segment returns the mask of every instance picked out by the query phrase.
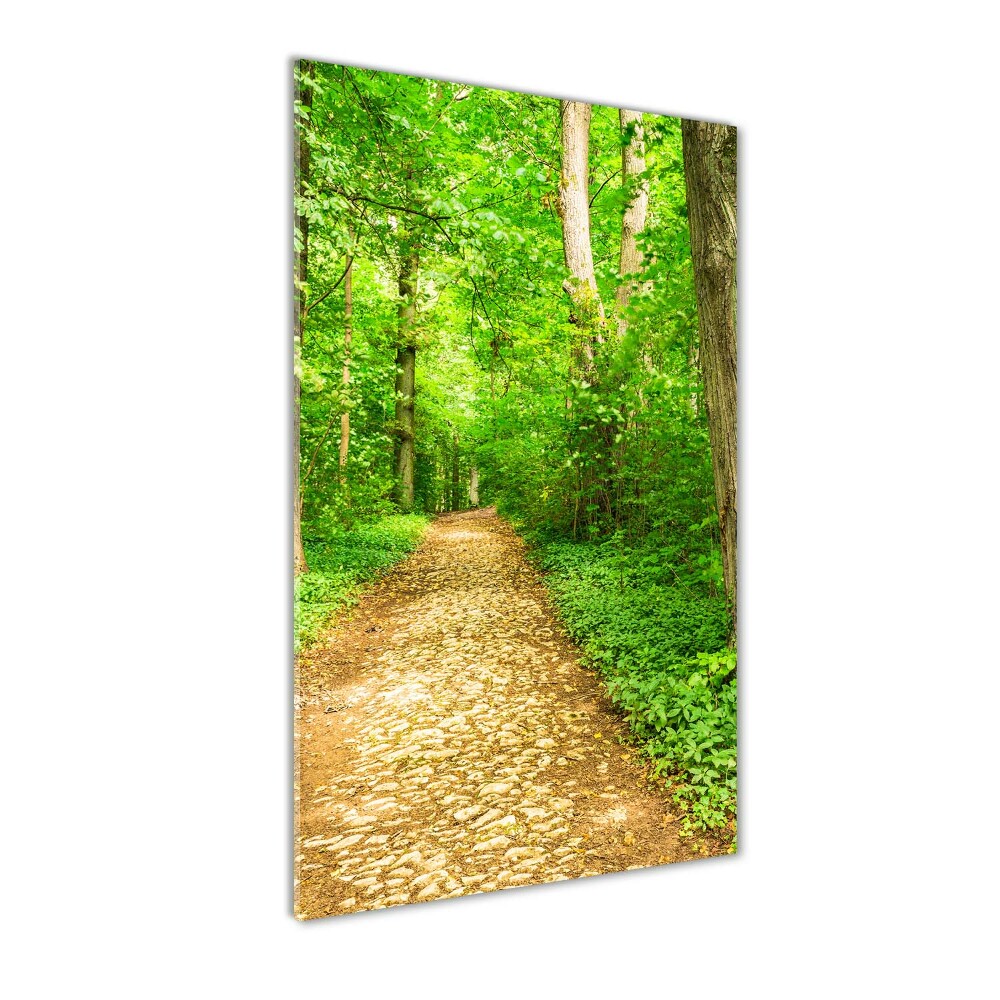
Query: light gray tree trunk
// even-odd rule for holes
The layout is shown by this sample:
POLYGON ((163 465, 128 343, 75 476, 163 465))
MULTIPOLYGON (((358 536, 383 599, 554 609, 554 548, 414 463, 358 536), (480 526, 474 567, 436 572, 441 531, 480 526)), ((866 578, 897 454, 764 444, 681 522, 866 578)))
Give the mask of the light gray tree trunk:
POLYGON ((631 127, 632 134, 622 148, 622 174, 623 184, 632 194, 623 214, 620 250, 619 274, 620 280, 616 293, 616 306, 615 315, 618 338, 622 341, 627 331, 626 311, 632 296, 640 287, 640 283, 631 277, 641 272, 643 261, 636 237, 645 228, 649 194, 648 182, 640 177, 645 172, 645 150, 643 130, 642 113, 621 108, 619 114, 623 140, 631 127))
POLYGON ((453 445, 451 459, 452 464, 451 473, 451 501, 450 510, 455 511, 460 509, 461 505, 460 474, 460 453, 459 436, 456 430, 453 434, 453 445))
POLYGON ((588 186, 589 129, 591 118, 591 105, 582 102, 562 101, 560 105, 562 121, 561 137, 562 157, 559 197, 565 263, 571 275, 562 286, 571 299, 570 321, 579 329, 579 339, 575 351, 577 366, 582 374, 593 375, 596 343, 601 342, 605 319, 605 311, 597 290, 591 244, 588 186))
POLYGON ((700 356, 711 445, 725 584, 735 627, 737 606, 737 461, 736 228, 736 178, 737 144, 735 127, 705 122, 682 120, 682 133, 690 231, 700 335, 700 356))
POLYGON ((470 469, 470 475, 469 496, 470 506, 474 508, 479 506, 479 477, 478 468, 473 465, 470 469))
MULTIPOLYGON (((560 105, 562 122, 561 135, 562 157, 559 196, 565 263, 571 276, 562 283, 571 300, 569 321, 577 328, 570 363, 570 379, 588 382, 592 387, 598 384, 596 358, 597 346, 602 343, 606 319, 595 276, 590 233, 589 190, 589 132, 592 108, 584 102, 562 101, 560 105)), ((578 481, 574 504, 573 531, 575 536, 582 522, 589 521, 601 498, 600 475, 594 463, 585 457, 577 466, 578 481)), ((593 431, 574 426, 571 419, 570 451, 593 455, 597 443, 593 431)), ((571 391, 566 400, 567 412, 573 413, 573 395, 571 391)))
POLYGON ((395 422, 397 503, 405 511, 412 511, 414 500, 415 430, 415 359, 416 347, 414 341, 417 311, 416 299, 418 282, 419 257, 416 250, 410 250, 404 257, 399 280, 398 332, 395 422))

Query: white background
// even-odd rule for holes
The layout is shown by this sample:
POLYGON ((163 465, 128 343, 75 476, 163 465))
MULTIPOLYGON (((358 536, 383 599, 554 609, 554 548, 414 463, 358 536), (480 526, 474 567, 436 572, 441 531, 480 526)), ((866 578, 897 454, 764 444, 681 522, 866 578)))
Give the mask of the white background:
POLYGON ((5 991, 12 997, 594 996, 979 997, 995 991, 997 672, 995 451, 997 163, 994 32, 980 3, 632 3, 585 9, 535 2, 328 3, 20 4, 7 7, 3 31, 3 363, 5 628, 3 720, 5 991), (299 55, 733 122, 741 128, 741 850, 739 857, 298 925, 289 915, 288 406, 290 59, 299 55))

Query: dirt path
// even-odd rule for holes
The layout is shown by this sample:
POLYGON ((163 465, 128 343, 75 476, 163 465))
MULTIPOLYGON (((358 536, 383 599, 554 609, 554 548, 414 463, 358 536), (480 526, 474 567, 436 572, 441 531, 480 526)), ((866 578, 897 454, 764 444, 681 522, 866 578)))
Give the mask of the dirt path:
POLYGON ((636 753, 617 742, 625 727, 613 714, 595 675, 579 665, 577 650, 564 635, 536 572, 525 561, 521 539, 489 509, 442 516, 433 523, 421 548, 365 595, 353 613, 299 661, 296 695, 296 915, 302 919, 659 864, 691 857, 679 842, 669 800, 649 786, 636 753))

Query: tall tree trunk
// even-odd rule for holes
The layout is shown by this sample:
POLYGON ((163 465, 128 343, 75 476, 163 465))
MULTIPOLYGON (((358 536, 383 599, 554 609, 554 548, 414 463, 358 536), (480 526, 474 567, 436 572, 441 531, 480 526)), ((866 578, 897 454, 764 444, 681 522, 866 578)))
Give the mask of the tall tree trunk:
POLYGON ((398 332, 395 423, 397 503, 405 511, 412 510, 414 502, 415 429, 415 348, 414 340, 417 308, 416 301, 418 279, 419 257, 416 250, 410 250, 404 257, 399 280, 400 305, 398 309, 399 325, 398 332))
POLYGON ((470 469, 469 502, 471 507, 476 508, 479 504, 479 475, 477 466, 473 465, 470 469))
POLYGON ((350 415, 347 405, 347 396, 351 380, 350 369, 353 333, 352 325, 353 317, 353 258, 349 258, 345 279, 344 336, 344 357, 342 379, 345 401, 345 407, 341 417, 341 431, 339 451, 339 462, 341 483, 346 483, 346 468, 349 450, 350 434, 350 415))
POLYGON ((598 294, 591 246, 588 183, 589 130, 591 117, 591 105, 582 102, 561 101, 562 128, 561 132, 562 158, 559 197, 565 263, 572 276, 562 284, 571 299, 570 321, 579 328, 580 336, 574 353, 580 374, 594 375, 595 343, 601 341, 605 318, 603 305, 598 294))
MULTIPOLYGON (((589 131, 592 107, 584 102, 562 101, 560 106, 562 120, 561 139, 562 155, 559 198, 565 263, 571 275, 562 285, 571 299, 570 321, 579 331, 571 354, 570 377, 597 386, 596 347, 602 343, 606 320, 604 308, 596 284, 590 234, 589 189, 589 131)), ((601 496, 598 486, 601 476, 593 456, 601 450, 600 433, 582 429, 580 420, 573 419, 575 407, 572 389, 566 400, 570 452, 582 455, 577 465, 578 487, 574 502, 573 532, 575 537, 579 524, 591 521, 593 512, 599 509, 601 496)))
POLYGON ((639 282, 630 278, 642 270, 643 259, 637 243, 637 235, 645 228, 649 194, 648 181, 639 179, 645 170, 645 150, 642 117, 642 112, 620 109, 620 124, 624 141, 630 127, 633 133, 622 145, 622 174, 623 184, 631 196, 623 214, 621 236, 619 272, 620 281, 616 291, 616 304, 615 317, 619 341, 624 339, 627 329, 626 311, 631 297, 639 288, 639 282))
POLYGON ((699 317, 701 364, 703 375, 719 521, 724 578, 735 630, 737 607, 737 467, 736 248, 736 131, 735 127, 683 119, 682 132, 692 256, 699 317))
MULTIPOLYGON (((299 234, 300 244, 295 254, 294 277, 293 362, 293 556, 295 576, 309 571, 302 541, 301 525, 303 500, 299 481, 300 445, 301 359, 304 331, 305 303, 308 274, 308 218, 295 211, 295 226, 299 234)), ((297 119, 296 123, 295 144, 296 176, 296 196, 303 197, 309 179, 310 161, 308 145, 304 130, 305 119, 297 119)), ((309 61, 300 61, 297 65, 299 76, 296 85, 296 98, 302 106, 311 108, 313 89, 302 83, 301 78, 312 76, 313 64, 309 61)))
POLYGON ((451 510, 456 511, 460 509, 461 505, 460 480, 460 459, 459 436, 456 430, 453 434, 452 464, 451 475, 451 510))

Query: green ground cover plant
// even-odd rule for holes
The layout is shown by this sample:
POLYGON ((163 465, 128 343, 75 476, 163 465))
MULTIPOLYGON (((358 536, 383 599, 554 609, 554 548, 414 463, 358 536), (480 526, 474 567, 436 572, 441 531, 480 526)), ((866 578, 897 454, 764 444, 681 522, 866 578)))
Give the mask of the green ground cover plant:
POLYGON ((606 682, 611 698, 627 718, 634 737, 654 763, 654 773, 670 779, 675 799, 683 811, 682 829, 735 833, 736 791, 736 701, 735 652, 726 645, 731 625, 724 598, 709 594, 695 577, 687 584, 671 570, 673 551, 661 552, 651 546, 626 548, 614 540, 603 543, 536 542, 535 557, 546 574, 547 585, 569 631, 606 682))
POLYGON ((322 536, 316 537, 306 545, 310 571, 297 577, 295 583, 294 608, 295 648, 297 652, 314 642, 335 613, 351 604, 360 585, 375 578, 379 573, 403 559, 418 546, 429 520, 424 514, 390 515, 377 522, 359 524, 350 529, 331 528, 322 536))

